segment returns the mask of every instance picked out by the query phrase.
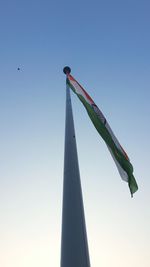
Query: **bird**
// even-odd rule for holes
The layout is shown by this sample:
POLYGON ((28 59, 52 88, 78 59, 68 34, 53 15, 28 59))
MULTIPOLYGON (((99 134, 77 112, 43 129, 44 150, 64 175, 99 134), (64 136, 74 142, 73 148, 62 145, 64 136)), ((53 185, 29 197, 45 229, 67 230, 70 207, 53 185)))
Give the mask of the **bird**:
POLYGON ((20 68, 18 66, 17 70, 20 71, 20 68))

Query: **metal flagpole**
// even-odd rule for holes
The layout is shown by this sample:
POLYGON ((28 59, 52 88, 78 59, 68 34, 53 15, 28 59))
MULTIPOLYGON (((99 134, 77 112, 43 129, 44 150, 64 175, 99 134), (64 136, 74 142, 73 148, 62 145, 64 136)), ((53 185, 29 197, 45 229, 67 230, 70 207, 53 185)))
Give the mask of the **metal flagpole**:
MULTIPOLYGON (((64 172, 63 195, 63 200, 62 223, 62 229, 61 252, 61 267, 90 267, 90 263, 89 256, 87 239, 85 222, 84 211, 81 186, 77 152, 75 134, 74 123, 73 118, 71 101, 70 94, 70 90, 68 85, 66 85, 66 111, 65 134, 65 142, 64 165, 64 172)), ((71 71, 70 67, 65 67, 63 71, 67 76, 71 71)))

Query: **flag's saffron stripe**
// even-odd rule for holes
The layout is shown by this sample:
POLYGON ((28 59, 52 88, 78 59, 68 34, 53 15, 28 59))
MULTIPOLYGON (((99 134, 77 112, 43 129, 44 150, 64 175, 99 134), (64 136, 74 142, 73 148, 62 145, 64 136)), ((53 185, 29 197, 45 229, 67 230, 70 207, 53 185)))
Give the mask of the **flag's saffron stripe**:
POLYGON ((88 114, 97 130, 106 143, 111 154, 115 162, 119 172, 123 180, 127 181, 130 189, 131 195, 137 191, 138 187, 135 179, 133 175, 133 169, 132 164, 131 164, 126 152, 124 150, 118 141, 111 129, 105 117, 98 107, 97 106, 92 99, 79 83, 74 79, 72 75, 68 74, 67 77, 67 82, 71 88, 77 95, 85 107, 88 113, 88 114))

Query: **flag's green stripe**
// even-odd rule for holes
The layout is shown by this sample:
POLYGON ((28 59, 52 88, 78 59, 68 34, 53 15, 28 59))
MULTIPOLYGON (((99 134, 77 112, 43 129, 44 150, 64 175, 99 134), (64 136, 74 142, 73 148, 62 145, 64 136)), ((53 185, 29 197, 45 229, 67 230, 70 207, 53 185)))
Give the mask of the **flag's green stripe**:
POLYGON ((67 81, 68 83, 71 88, 74 92, 79 98, 85 107, 89 116, 91 119, 95 127, 103 139, 111 149, 116 159, 124 170, 125 170, 128 175, 128 182, 131 194, 135 193, 138 189, 138 187, 135 179, 133 175, 133 167, 131 163, 127 160, 123 154, 116 146, 109 132, 105 126, 101 121, 91 106, 84 98, 82 95, 77 94, 74 88, 68 80, 67 81))

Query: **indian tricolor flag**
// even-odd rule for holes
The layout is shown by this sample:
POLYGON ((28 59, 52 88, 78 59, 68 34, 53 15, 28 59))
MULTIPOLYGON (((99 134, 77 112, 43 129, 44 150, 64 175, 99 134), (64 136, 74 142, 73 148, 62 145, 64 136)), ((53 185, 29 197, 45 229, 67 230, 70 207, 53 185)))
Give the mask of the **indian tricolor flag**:
POLYGON ((79 83, 77 82, 69 72, 66 72, 67 78, 67 83, 69 86, 78 97, 86 108, 87 112, 93 123, 98 132, 105 142, 115 162, 119 172, 122 179, 128 182, 129 188, 130 188, 131 196, 138 190, 138 186, 135 179, 133 175, 133 167, 126 152, 124 150, 115 136, 108 123, 105 117, 101 111, 97 106, 92 99, 79 83))

